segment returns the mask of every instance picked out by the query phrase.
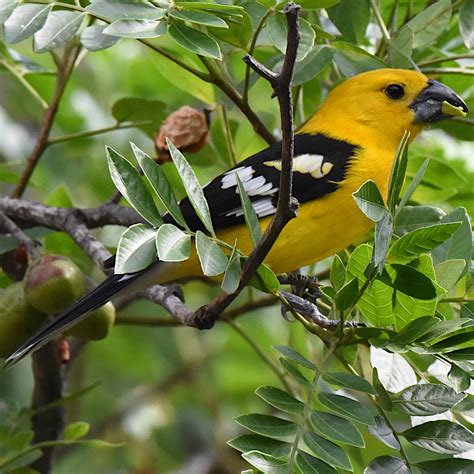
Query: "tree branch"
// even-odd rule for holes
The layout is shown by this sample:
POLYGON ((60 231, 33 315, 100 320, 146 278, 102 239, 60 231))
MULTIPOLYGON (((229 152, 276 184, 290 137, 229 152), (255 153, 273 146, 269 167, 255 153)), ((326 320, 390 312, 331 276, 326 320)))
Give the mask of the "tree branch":
POLYGON ((37 260, 40 256, 40 252, 35 242, 31 239, 2 211, 0 211, 0 230, 3 229, 7 233, 11 234, 17 241, 25 247, 27 252, 32 260, 37 260))
POLYGON ((244 59, 256 72, 270 82, 278 99, 280 107, 282 138, 282 166, 277 207, 276 213, 261 239, 247 260, 243 268, 239 286, 236 292, 230 295, 222 293, 209 303, 198 310, 194 315, 196 327, 203 329, 208 329, 212 327, 219 316, 236 297, 248 283, 250 279, 267 255, 282 230, 289 221, 296 216, 297 205, 292 197, 292 168, 294 141, 294 133, 291 88, 291 83, 300 36, 298 28, 299 6, 289 2, 284 9, 288 26, 287 47, 281 72, 276 74, 269 70, 248 55, 244 59))
POLYGON ((58 70, 55 92, 52 102, 45 112, 36 143, 32 152, 28 158, 26 165, 15 188, 12 193, 12 197, 18 198, 22 196, 26 188, 35 168, 48 145, 48 138, 58 110, 61 99, 69 79, 73 71, 75 63, 81 49, 81 46, 75 46, 72 51, 67 51, 64 56, 61 66, 58 70))

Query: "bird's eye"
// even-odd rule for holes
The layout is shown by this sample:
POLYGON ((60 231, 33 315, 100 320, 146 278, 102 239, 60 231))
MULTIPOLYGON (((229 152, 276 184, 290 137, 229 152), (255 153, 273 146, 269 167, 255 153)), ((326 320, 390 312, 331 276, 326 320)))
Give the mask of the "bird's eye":
POLYGON ((396 100, 401 99, 405 94, 404 88, 400 85, 396 84, 389 84, 384 90, 385 94, 390 98, 396 100))

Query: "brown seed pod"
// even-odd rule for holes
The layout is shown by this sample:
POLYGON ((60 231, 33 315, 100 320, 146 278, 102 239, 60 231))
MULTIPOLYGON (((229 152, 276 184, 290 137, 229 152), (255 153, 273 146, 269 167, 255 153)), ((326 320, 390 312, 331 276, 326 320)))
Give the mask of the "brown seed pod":
POLYGON ((177 148, 181 151, 189 153, 194 153, 200 150, 207 142, 209 129, 206 116, 204 113, 189 106, 183 106, 168 116, 163 123, 159 130, 155 135, 155 145, 158 157, 157 160, 160 163, 172 160, 171 159, 166 142, 166 138, 170 139, 177 148))

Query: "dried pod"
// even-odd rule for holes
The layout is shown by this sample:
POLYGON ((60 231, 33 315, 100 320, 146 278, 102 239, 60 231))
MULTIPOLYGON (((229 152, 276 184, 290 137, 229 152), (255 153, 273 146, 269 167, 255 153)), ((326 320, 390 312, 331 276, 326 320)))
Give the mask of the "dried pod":
POLYGON ((208 125, 206 115, 202 112, 188 106, 184 106, 179 109, 168 116, 163 123, 155 137, 155 145, 158 156, 158 162, 165 162, 171 160, 165 138, 169 138, 178 149, 184 152, 190 153, 194 153, 198 151, 207 143, 208 133, 208 125))

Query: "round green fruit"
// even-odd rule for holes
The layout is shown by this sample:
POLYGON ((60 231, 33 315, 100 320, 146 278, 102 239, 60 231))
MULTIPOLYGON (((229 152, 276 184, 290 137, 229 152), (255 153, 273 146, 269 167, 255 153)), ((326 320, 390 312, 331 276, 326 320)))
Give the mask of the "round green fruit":
POLYGON ((0 296, 0 357, 6 357, 12 353, 28 338, 36 332, 42 324, 46 317, 30 305, 25 296, 22 282, 18 282, 11 285, 2 292, 0 296))
POLYGON ((76 301, 85 291, 85 279, 79 267, 66 257, 59 255, 46 255, 36 261, 28 268, 23 282, 26 296, 28 301, 34 308, 43 313, 48 314, 55 314, 64 310, 76 301))
POLYGON ((105 338, 115 321, 115 308, 111 302, 109 302, 94 311, 78 324, 68 330, 68 334, 84 340, 99 340, 105 338))

